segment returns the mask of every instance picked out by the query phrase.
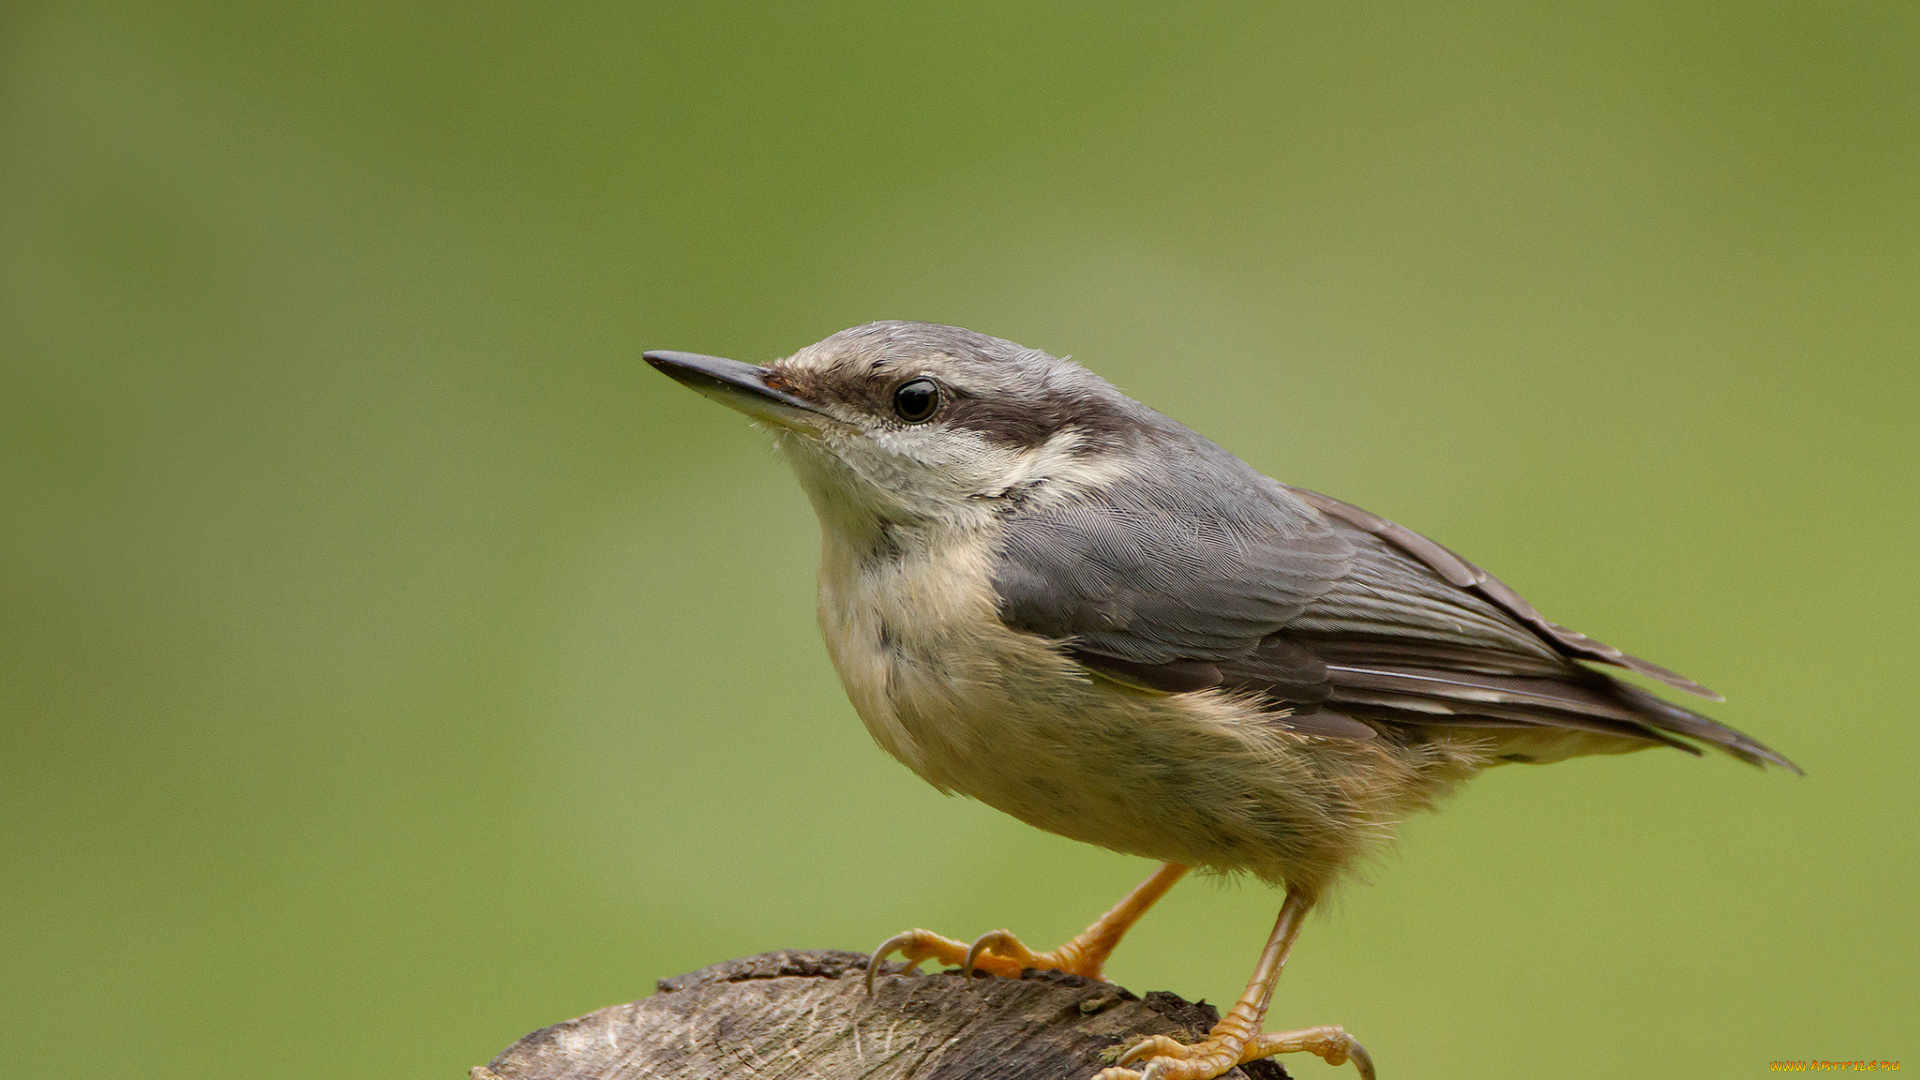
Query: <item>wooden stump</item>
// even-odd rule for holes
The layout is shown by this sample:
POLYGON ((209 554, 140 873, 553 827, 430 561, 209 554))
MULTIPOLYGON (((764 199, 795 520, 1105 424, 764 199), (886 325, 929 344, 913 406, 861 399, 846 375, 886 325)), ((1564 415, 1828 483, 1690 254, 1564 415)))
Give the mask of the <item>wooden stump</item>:
MULTIPOLYGON (((725 962, 658 983, 658 993, 643 1000, 611 1007, 532 1033, 471 1074, 473 1080, 711 1080, 724 1077, 913 1080, 1085 1080, 1140 1037, 1161 1033, 1188 1041, 1204 1034, 1218 1018, 1213 1007, 1156 991, 1142 999, 1113 984, 1055 972, 1026 972, 1018 979, 981 976, 967 984, 956 972, 904 975, 892 964, 869 999, 862 982, 868 956, 844 951, 777 951, 725 962)), ((1269 1060, 1226 1074, 1234 1080, 1286 1080, 1286 1071, 1269 1060)))

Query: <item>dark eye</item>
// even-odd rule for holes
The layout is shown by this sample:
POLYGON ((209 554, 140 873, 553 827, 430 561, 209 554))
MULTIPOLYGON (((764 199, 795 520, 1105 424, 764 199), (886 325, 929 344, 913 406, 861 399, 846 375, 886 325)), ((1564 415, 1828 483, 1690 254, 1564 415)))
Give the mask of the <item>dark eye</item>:
POLYGON ((911 423, 924 422, 932 416, 940 404, 939 388, 931 379, 918 378, 901 385, 895 392, 893 402, 896 414, 904 421, 911 423))

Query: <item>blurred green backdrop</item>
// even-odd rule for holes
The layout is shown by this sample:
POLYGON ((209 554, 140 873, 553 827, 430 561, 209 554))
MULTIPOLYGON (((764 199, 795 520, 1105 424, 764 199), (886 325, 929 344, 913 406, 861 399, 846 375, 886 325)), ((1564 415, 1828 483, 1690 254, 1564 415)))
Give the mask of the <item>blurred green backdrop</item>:
MULTIPOLYGON (((873 317, 952 321, 1075 357, 1279 477, 1351 499, 1437 537, 1513 582, 1550 616, 1696 676, 1731 698, 1717 713, 1803 763, 1805 780, 1667 752, 1493 772, 1312 924, 1276 998, 1274 1024, 1344 1023, 1371 1047, 1386 1077, 1753 1076, 1775 1058, 1915 1059, 1920 967, 1915 765, 1920 633, 1920 9, 1910 3, 1551 6, 379 4, 12 3, 0 12, 0 1030, 8 1076, 457 1077, 533 1027, 649 993, 655 979, 765 948, 867 947, 912 924, 968 937, 1003 924, 1044 945, 1077 929, 1149 869, 936 794, 872 746, 829 671, 811 614, 815 526, 796 486, 747 425, 638 364, 644 347, 766 360, 873 317)), ((1261 886, 1181 887, 1115 958, 1120 982, 1231 1001, 1253 963, 1278 899, 1261 886)))

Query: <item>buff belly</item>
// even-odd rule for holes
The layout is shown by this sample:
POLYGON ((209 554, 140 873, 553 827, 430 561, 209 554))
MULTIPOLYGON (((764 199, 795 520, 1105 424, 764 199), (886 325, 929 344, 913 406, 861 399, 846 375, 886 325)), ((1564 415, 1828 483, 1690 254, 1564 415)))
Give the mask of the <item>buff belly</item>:
POLYGON ((1247 871, 1267 880, 1318 893, 1368 849, 1390 838, 1394 822, 1434 801, 1446 788, 1487 761, 1481 748, 1469 741, 1342 740, 1297 735, 1251 704, 1214 691, 1169 695, 1143 693, 1092 676, 1051 642, 1001 625, 982 577, 967 573, 969 560, 949 557, 933 568, 878 567, 836 578, 823 557, 820 616, 829 651, 856 710, 880 745, 940 790, 967 795, 1042 829, 1120 852, 1225 871, 1247 871), (917 581, 871 581, 875 573, 912 573, 917 581))

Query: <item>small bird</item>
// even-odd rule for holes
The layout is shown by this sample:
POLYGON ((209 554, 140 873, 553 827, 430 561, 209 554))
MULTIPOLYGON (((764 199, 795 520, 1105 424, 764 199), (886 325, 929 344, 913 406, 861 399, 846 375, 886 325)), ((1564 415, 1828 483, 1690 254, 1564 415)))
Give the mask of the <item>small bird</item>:
POLYGON ((1707 744, 1748 762, 1799 769, 1759 741, 1598 670, 1621 668, 1710 700, 1723 700, 1691 680, 1547 621, 1512 589, 1430 539, 1349 504, 1269 479, 1200 434, 1132 399, 1081 365, 964 328, 889 320, 850 328, 767 366, 676 351, 645 352, 656 369, 766 426, 812 502, 822 527, 817 613, 829 653, 854 707, 877 743, 940 791, 970 796, 1041 829, 1164 864, 1087 930, 1053 951, 1035 953, 1004 929, 966 943, 918 928, 888 939, 873 955, 867 987, 889 954, 1010 976, 1038 967, 1095 977, 1126 930, 1191 868, 1250 873, 1285 890, 1277 922, 1243 995, 1203 1040, 1188 1045, 1159 1035, 1132 1046, 1095 1080, 1209 1080, 1244 1062, 1298 1050, 1375 1075, 1366 1051, 1338 1025, 1262 1033, 1271 992, 1309 909, 1411 812, 1429 808, 1456 783, 1492 765, 1707 744))

